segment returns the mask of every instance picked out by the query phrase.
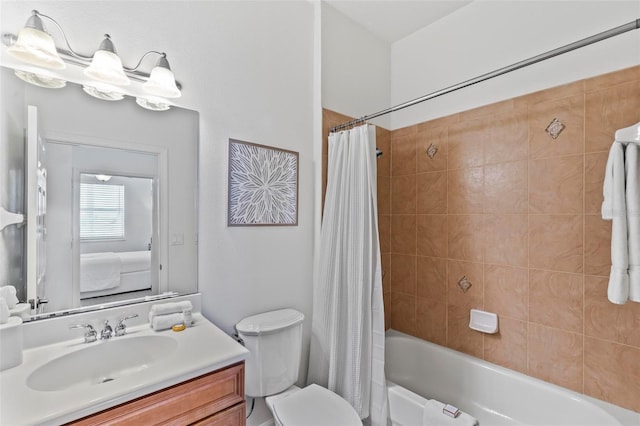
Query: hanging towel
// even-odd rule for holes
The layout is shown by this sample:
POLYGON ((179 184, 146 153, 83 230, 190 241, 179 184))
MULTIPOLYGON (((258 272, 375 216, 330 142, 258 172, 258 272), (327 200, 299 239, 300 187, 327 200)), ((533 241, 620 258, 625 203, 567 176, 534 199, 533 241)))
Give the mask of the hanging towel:
POLYGON ((618 142, 614 142, 611 147, 605 171, 605 176, 603 190, 604 199, 601 211, 603 219, 612 221, 611 253, 611 268, 608 289, 608 299, 614 304, 624 304, 629 298, 629 280, 628 269, 629 265, 627 235, 626 199, 625 188, 625 174, 624 145, 618 142))
POLYGON ((629 279, 629 285, 628 300, 636 302, 640 302, 640 174, 638 170, 638 152, 640 147, 634 143, 629 143, 626 148, 625 155, 626 191, 626 213, 628 237, 627 236, 628 248, 628 257, 629 267, 628 271, 629 279))

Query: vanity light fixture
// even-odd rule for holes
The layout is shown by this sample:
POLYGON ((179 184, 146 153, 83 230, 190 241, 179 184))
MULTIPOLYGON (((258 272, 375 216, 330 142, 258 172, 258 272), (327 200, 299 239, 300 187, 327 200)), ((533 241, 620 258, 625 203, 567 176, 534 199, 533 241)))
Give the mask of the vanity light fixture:
POLYGON ((19 33, 16 42, 8 48, 8 53, 12 56, 24 62, 41 67, 52 69, 63 69, 66 65, 60 57, 51 36, 45 31, 43 23, 39 13, 34 10, 32 16, 29 17, 24 27, 19 33))
POLYGON ((90 66, 83 71, 85 75, 98 81, 104 83, 122 86, 131 84, 129 78, 125 75, 121 59, 116 53, 115 47, 109 35, 105 33, 104 38, 98 49, 94 54, 90 66))
POLYGON ((165 54, 163 53, 153 69, 147 82, 143 84, 143 89, 152 95, 167 98, 176 98, 182 95, 175 82, 175 78, 165 54))
POLYGON ((170 107, 168 103, 162 99, 158 98, 150 97, 136 97, 136 103, 140 106, 146 109, 153 111, 167 111, 170 107))
POLYGON ((94 84, 84 84, 83 87, 84 92, 96 98, 103 100, 112 101, 116 101, 120 100, 124 98, 124 94, 115 87, 99 83, 94 84))
POLYGON ((29 83, 48 88, 57 88, 64 87, 66 81, 58 77, 50 77, 43 68, 58 70, 65 68, 67 63, 84 67, 84 75, 90 80, 83 82, 83 89, 87 94, 103 100, 116 101, 124 98, 125 92, 121 87, 130 85, 132 79, 142 83, 142 91, 150 96, 138 95, 137 103, 145 108, 157 111, 162 111, 171 108, 168 99, 181 97, 180 85, 176 82, 165 53, 156 51, 148 51, 141 58, 136 66, 132 68, 124 67, 110 36, 106 34, 97 51, 91 56, 81 55, 73 50, 62 27, 53 18, 34 10, 17 37, 12 34, 3 34, 3 43, 8 46, 7 52, 16 59, 31 65, 32 69, 14 71, 18 77, 29 83), (43 23, 43 18, 52 22, 61 33, 67 49, 57 48, 50 34, 46 32, 43 23), (144 59, 150 55, 156 55, 160 57, 149 75, 139 70, 144 59))
POLYGON ((46 88, 61 88, 66 85, 66 81, 58 78, 46 75, 44 72, 31 72, 23 70, 17 70, 17 68, 14 72, 17 77, 28 83, 38 86, 46 88))

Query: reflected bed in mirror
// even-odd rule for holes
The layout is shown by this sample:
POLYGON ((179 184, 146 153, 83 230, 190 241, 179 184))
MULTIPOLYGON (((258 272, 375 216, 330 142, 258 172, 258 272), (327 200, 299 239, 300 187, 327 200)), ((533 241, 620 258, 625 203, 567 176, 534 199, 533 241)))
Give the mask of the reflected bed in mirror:
POLYGON ((2 169, 1 192, 9 196, 9 206, 28 214, 27 226, 2 233, 2 243, 12 255, 1 263, 9 265, 8 284, 16 286, 20 300, 48 301, 32 311, 34 319, 135 302, 151 298, 187 294, 197 292, 197 192, 198 112, 175 107, 167 111, 157 112, 141 109, 130 97, 113 103, 86 96, 79 85, 70 84, 60 89, 47 89, 27 84, 18 79, 10 68, 1 67, 2 130, 0 152, 8 152, 13 158, 8 159, 9 170, 2 169))

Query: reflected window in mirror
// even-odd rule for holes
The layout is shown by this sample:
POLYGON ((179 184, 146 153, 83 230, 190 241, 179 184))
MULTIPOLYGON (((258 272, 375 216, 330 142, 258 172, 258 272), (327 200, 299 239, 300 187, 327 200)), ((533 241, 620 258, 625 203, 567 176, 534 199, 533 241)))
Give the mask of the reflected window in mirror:
POLYGON ((103 183, 87 183, 81 182, 80 187, 80 241, 125 240, 125 187, 123 184, 103 183))

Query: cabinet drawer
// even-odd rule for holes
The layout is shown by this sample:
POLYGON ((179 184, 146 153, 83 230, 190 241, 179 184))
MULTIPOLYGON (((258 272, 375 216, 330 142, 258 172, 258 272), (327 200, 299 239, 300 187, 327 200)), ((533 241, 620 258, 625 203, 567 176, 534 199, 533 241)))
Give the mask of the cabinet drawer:
POLYGON ((223 369, 198 377, 95 414, 70 423, 72 425, 155 425, 159 424, 168 425, 183 425, 193 423, 211 416, 236 404, 244 402, 244 363, 239 363, 223 369))
POLYGON ((244 426, 246 422, 245 416, 246 416, 245 404, 242 403, 202 420, 192 424, 191 426, 244 426))

